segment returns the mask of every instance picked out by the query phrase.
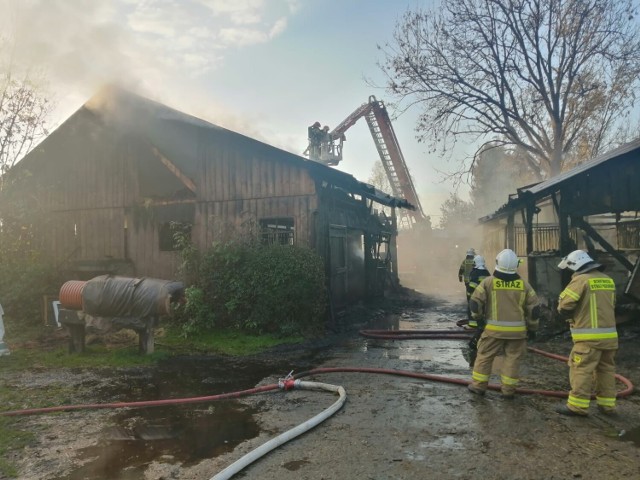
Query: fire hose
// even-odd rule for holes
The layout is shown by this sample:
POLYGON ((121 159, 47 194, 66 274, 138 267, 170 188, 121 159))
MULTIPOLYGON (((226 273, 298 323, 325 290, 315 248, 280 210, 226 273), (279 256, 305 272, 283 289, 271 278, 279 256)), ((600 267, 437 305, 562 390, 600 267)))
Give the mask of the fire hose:
MULTIPOLYGON (((471 383, 469 380, 393 369, 358 367, 326 367, 301 372, 292 377, 291 373, 277 384, 273 384, 240 391, 208 396, 147 401, 72 405, 28 409, 0 412, 0 416, 13 416, 85 409, 131 408, 208 402, 239 397, 276 390, 290 390, 296 388, 330 391, 339 395, 339 399, 330 407, 314 417, 270 440, 241 458, 210 479, 211 480, 226 480, 274 449, 313 428, 328 418, 341 408, 346 400, 346 393, 343 387, 329 384, 313 382, 302 382, 300 378, 313 375, 332 373, 359 373, 388 374, 420 379, 464 385, 471 383)), ((439 338, 444 339, 467 339, 471 336, 469 330, 462 333, 450 330, 361 330, 360 335, 370 338, 398 340, 405 339, 439 338)), ((535 394, 563 398, 568 396, 567 392, 533 389, 517 388, 516 392, 523 394, 535 394)), ((616 393, 618 398, 629 396, 634 390, 633 382, 616 373, 615 378, 627 387, 623 390, 616 393)), ((566 357, 534 348, 528 347, 531 352, 562 361, 568 361, 566 357)), ((500 385, 490 384, 488 389, 499 390, 500 385)))
POLYGON ((268 441, 257 448, 251 451, 229 466, 214 476, 209 480, 227 480, 250 464, 262 457, 279 446, 308 431, 331 416, 341 408, 346 400, 346 393, 343 387, 324 383, 312 382, 304 382, 298 379, 291 378, 279 383, 284 383, 286 389, 298 388, 310 390, 323 390, 331 392, 338 393, 339 399, 331 406, 315 416, 299 425, 268 441))

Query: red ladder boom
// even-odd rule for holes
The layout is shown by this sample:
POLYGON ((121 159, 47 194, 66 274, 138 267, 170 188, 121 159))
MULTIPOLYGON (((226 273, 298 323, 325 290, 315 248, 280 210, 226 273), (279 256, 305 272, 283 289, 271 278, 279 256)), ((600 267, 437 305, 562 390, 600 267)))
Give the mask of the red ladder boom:
POLYGON ((377 100, 374 96, 370 96, 368 102, 360 106, 329 133, 333 143, 331 147, 331 160, 327 163, 335 165, 342 159, 342 144, 345 132, 358 121, 361 117, 365 117, 367 123, 391 186, 393 195, 403 198, 416 207, 415 212, 402 208, 399 219, 400 225, 404 228, 412 228, 415 224, 427 221, 397 139, 389 115, 383 102, 377 100))

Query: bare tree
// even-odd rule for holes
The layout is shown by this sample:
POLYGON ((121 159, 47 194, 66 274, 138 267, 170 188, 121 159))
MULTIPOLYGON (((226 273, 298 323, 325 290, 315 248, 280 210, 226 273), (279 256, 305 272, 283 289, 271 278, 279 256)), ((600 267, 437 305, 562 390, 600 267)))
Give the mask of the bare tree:
POLYGON ((0 174, 4 174, 31 149, 35 142, 47 134, 45 123, 46 118, 49 112, 49 101, 40 94, 38 88, 30 81, 29 77, 13 78, 10 72, 2 72, 0 76, 0 174))
POLYGON ((382 48, 385 57, 381 66, 388 78, 388 88, 400 103, 419 104, 423 107, 417 127, 422 139, 446 148, 469 134, 473 140, 514 145, 524 152, 524 159, 539 178, 547 178, 561 172, 567 158, 588 139, 590 156, 606 146, 620 119, 630 112, 638 89, 640 69, 640 38, 633 0, 446 0, 439 12, 409 11, 397 25, 393 42, 382 48))
POLYGON ((10 169, 33 147, 36 142, 47 134, 46 121, 51 108, 51 101, 44 95, 43 76, 29 71, 18 73, 20 69, 12 60, 7 42, 0 41, 0 48, 3 58, 0 62, 0 178, 10 169))

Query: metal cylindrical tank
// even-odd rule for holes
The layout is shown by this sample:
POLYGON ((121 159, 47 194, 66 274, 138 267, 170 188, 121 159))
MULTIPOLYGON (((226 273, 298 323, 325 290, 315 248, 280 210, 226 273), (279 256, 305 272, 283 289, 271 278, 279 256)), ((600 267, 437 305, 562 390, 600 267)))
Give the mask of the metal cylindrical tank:
POLYGON ((85 281, 72 280, 64 283, 61 288, 59 294, 59 299, 61 307, 69 309, 82 310, 83 306, 82 297, 82 292, 87 282, 85 281))

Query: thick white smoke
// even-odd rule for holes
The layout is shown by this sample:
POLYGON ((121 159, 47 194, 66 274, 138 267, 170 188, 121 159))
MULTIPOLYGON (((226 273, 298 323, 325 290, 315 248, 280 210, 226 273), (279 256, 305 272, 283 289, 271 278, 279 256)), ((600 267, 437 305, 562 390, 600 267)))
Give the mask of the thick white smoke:
POLYGON ((213 97, 205 88, 232 50, 268 41, 281 33, 286 26, 288 18, 296 9, 296 0, 143 0, 117 0, 106 2, 90 0, 0 0, 3 14, 0 21, 4 33, 1 46, 5 59, 4 68, 41 70, 48 81, 48 89, 56 104, 54 124, 64 120, 105 84, 116 84, 173 107, 217 124, 257 138, 261 137, 253 119, 236 117, 223 99, 213 97))

